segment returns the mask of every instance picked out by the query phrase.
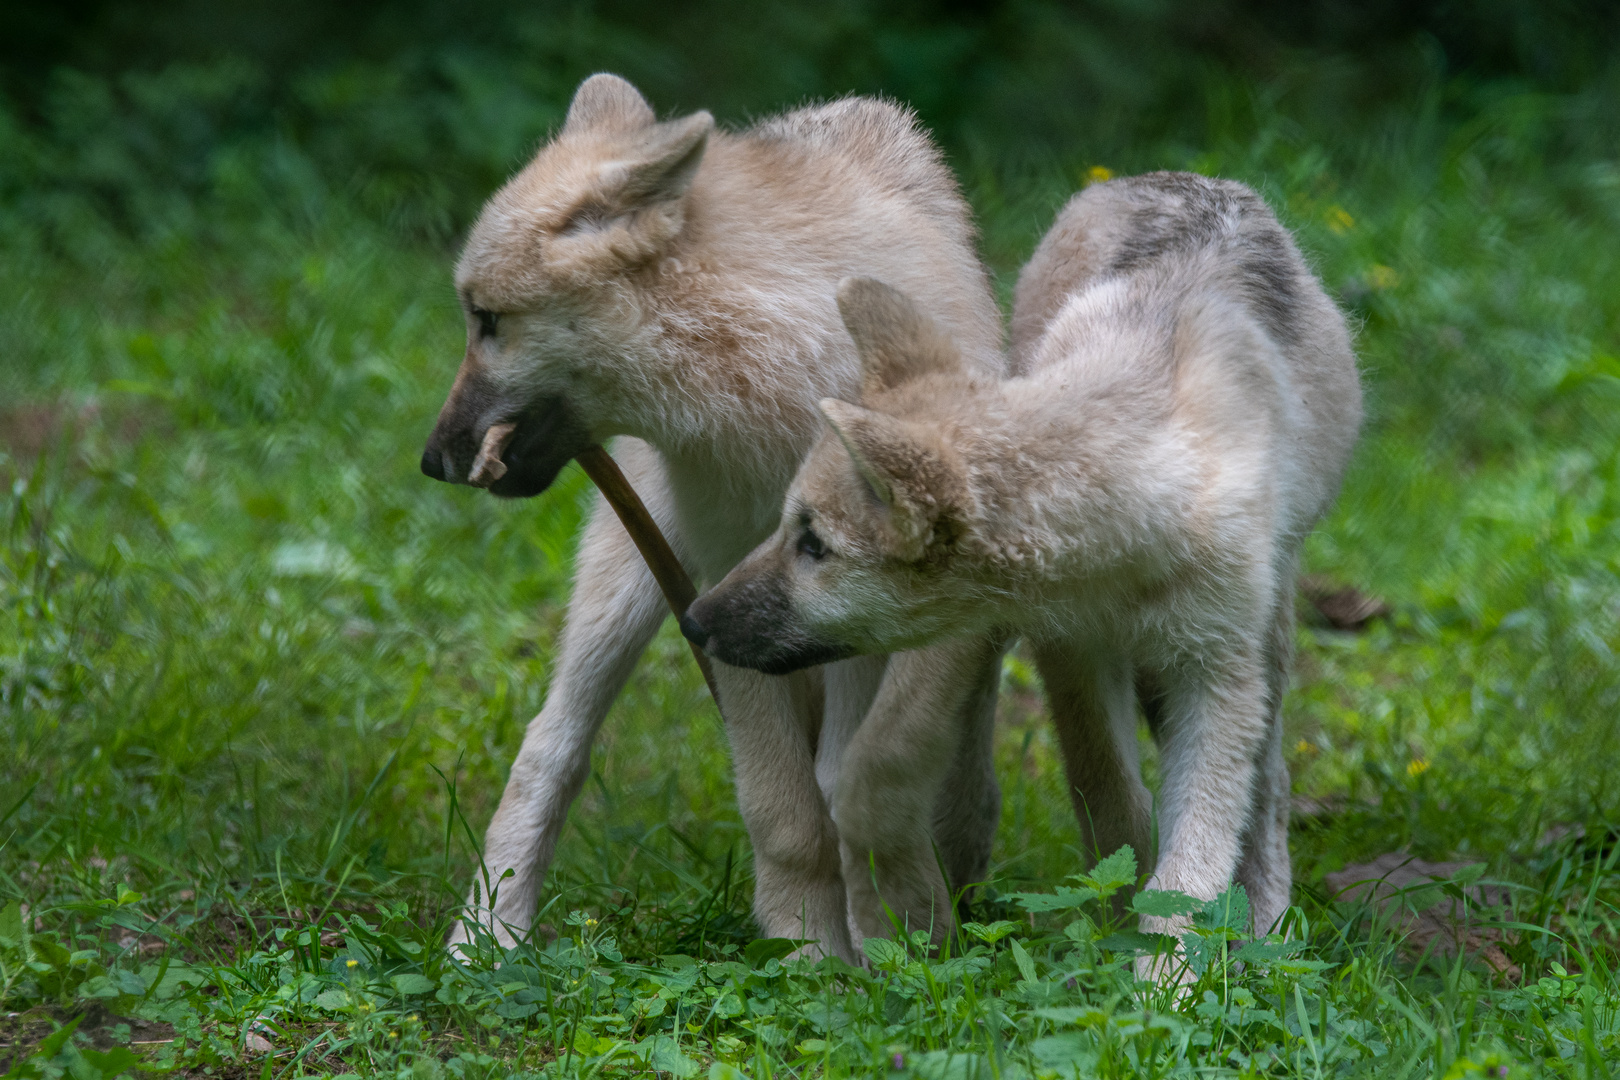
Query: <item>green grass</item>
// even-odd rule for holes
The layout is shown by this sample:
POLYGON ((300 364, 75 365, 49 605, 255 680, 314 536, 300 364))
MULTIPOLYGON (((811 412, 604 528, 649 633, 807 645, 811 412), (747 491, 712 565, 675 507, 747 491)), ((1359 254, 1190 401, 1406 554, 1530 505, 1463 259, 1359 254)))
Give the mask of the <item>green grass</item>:
POLYGON ((1620 1069, 1620 801, 1613 785, 1620 668, 1620 252, 1620 164, 1613 156, 1614 85, 1555 95, 1519 84, 1442 81, 1417 63, 1406 93, 1357 106, 1342 70, 1301 64, 1261 81, 1209 75, 1183 118, 1153 137, 1003 154, 977 136, 952 143, 1003 293, 1054 211, 1091 169, 1192 168, 1248 180, 1267 194, 1358 322, 1371 419, 1338 510, 1309 543, 1307 567, 1390 599, 1395 614, 1359 635, 1305 626, 1287 719, 1296 790, 1326 809, 1295 821, 1292 940, 1241 948, 1214 909, 1199 916, 1196 981, 1185 995, 1131 979, 1129 958, 1148 943, 1075 888, 1078 836, 1028 669, 1009 664, 998 752, 1005 810, 977 928, 945 959, 874 946, 871 970, 792 962, 752 935, 749 862, 717 716, 678 636, 666 626, 609 718, 541 900, 557 940, 459 965, 439 947, 523 729, 542 701, 586 485, 573 469, 542 499, 512 505, 422 479, 415 461, 462 348, 448 267, 467 210, 559 113, 562 81, 503 97, 498 76, 461 69, 427 121, 368 67, 304 79, 280 124, 254 121, 268 92, 253 68, 226 63, 116 79, 60 78, 40 115, 0 114, 0 713, 10 751, 0 758, 0 1031, 21 1076, 110 1076, 132 1065, 210 1075, 731 1075, 1608 1077, 1620 1069), (1418 955, 1390 914, 1329 898, 1324 874, 1390 850, 1480 863, 1513 904, 1474 915, 1516 971, 1503 976, 1473 956, 1418 955))

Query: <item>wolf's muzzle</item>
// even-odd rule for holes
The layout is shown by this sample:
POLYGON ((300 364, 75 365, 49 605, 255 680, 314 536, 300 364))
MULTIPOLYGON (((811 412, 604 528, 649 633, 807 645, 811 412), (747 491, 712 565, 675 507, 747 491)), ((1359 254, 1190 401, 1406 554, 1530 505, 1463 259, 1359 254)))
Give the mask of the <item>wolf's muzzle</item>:
POLYGON ((423 452, 421 460, 421 471, 430 478, 441 481, 446 481, 447 477, 442 452, 435 446, 429 445, 423 452))
MULTIPOLYGON (((492 494, 508 498, 530 497, 545 492, 568 461, 592 444, 590 434, 562 398, 545 398, 531 404, 515 417, 503 417, 492 408, 456 408, 461 402, 452 397, 428 440, 421 459, 422 473, 436 480, 465 484, 486 432, 496 422, 515 423, 515 429, 500 456, 505 472, 487 488, 492 494)), ((486 405, 475 393, 461 399, 471 406, 486 405)))
POLYGON ((797 628, 786 595, 777 582, 763 577, 741 582, 725 582, 697 599, 679 621, 681 632, 697 648, 728 665, 753 669, 769 675, 782 675, 853 656, 854 651, 836 643, 822 640, 797 628))

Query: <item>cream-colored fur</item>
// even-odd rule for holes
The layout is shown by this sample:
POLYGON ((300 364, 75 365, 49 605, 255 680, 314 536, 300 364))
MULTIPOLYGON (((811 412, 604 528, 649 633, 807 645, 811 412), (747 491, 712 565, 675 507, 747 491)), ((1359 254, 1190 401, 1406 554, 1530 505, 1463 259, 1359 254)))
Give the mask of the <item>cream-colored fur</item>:
MULTIPOLYGON (((1162 173, 1096 185, 1070 201, 1020 279, 1014 323, 1017 378, 991 379, 963 365, 952 334, 889 285, 858 279, 842 286, 839 303, 866 365, 862 394, 820 403, 830 427, 792 482, 779 531, 693 606, 682 628, 720 660, 790 669, 794 658, 936 646, 930 654, 897 654, 877 705, 846 752, 833 803, 849 868, 853 846, 894 864, 889 906, 937 904, 918 884, 929 796, 961 739, 956 722, 937 722, 973 684, 982 635, 1015 630, 1030 640, 1043 676, 1088 846, 1104 855, 1123 843, 1150 851, 1151 800, 1139 773, 1135 733, 1139 693, 1162 752, 1158 855, 1151 884, 1211 899, 1235 877, 1248 889, 1257 930, 1269 928, 1289 904, 1288 787, 1278 715, 1291 653, 1294 568, 1302 540, 1334 499, 1360 424, 1361 396, 1347 325, 1262 200, 1238 183, 1162 173), (960 665, 938 662, 957 648, 960 665)), ((871 896, 854 917, 862 927, 879 922, 871 896)))
MULTIPOLYGON (((580 86, 562 131, 489 201, 469 237, 455 277, 468 320, 468 352, 423 458, 424 472, 453 482, 475 481, 504 496, 536 495, 576 451, 614 436, 618 461, 696 579, 715 582, 774 528, 786 486, 821 426, 819 398, 855 395, 861 367, 834 305, 837 282, 850 274, 876 275, 903 288, 954 336, 968 369, 993 378, 1002 370, 999 317, 977 258, 968 210, 938 152, 907 111, 881 100, 851 98, 786 114, 734 135, 716 128, 706 112, 660 123, 634 87, 600 74, 580 86)), ((779 678, 721 664, 715 671, 735 764, 739 802, 755 851, 756 915, 764 934, 812 939, 824 952, 853 957, 836 831, 826 804, 842 755, 884 678, 884 660, 861 658, 779 678)), ((474 886, 470 910, 506 944, 527 929, 567 811, 587 775, 591 741, 615 696, 666 613, 658 590, 615 518, 597 501, 583 536, 569 610, 545 707, 529 727, 486 840, 486 875, 474 886)), ((955 797, 940 803, 933 832, 956 881, 966 884, 983 874, 999 800, 986 751, 994 693, 964 697, 957 720, 976 742, 953 760, 955 797)))

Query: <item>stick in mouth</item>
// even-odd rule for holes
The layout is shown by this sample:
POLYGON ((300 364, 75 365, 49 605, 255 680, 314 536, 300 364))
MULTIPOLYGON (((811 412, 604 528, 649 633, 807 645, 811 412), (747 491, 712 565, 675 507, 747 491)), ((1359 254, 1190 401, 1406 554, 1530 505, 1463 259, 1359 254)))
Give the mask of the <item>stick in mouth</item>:
POLYGON ((506 474, 508 468, 500 458, 516 429, 516 423, 493 424, 486 432, 482 444, 469 472, 468 483, 474 487, 487 488, 506 474))

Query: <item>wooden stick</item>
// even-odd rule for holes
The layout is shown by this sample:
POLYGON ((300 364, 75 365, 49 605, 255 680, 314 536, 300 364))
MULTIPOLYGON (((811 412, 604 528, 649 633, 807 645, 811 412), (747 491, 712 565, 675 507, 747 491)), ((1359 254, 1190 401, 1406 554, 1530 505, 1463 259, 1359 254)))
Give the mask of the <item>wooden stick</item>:
MULTIPOLYGON (((672 612, 678 620, 697 597, 696 588, 645 506, 613 459, 601 446, 597 444, 576 455, 576 459, 613 509, 638 549, 658 584, 672 612)), ((706 655, 689 642, 689 646, 718 708, 720 699, 712 668, 706 655)))

